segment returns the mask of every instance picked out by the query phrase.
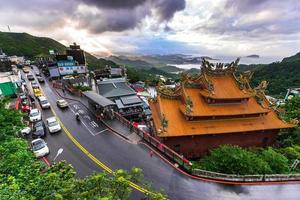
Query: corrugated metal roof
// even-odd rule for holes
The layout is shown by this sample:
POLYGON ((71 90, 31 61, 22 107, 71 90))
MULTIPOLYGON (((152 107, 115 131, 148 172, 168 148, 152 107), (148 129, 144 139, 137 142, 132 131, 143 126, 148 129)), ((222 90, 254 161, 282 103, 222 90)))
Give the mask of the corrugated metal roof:
POLYGON ((125 81, 121 81, 117 80, 119 81, 102 81, 98 83, 98 88, 99 94, 103 96, 108 98, 125 96, 137 94, 136 93, 125 81))
POLYGON ((135 95, 131 95, 133 96, 128 96, 122 97, 120 98, 122 102, 124 105, 135 104, 142 103, 141 99, 137 96, 135 95))
POLYGON ((92 91, 85 91, 87 92, 83 92, 84 96, 85 96, 90 100, 98 104, 102 107, 104 107, 110 105, 114 105, 116 104, 112 101, 92 91))

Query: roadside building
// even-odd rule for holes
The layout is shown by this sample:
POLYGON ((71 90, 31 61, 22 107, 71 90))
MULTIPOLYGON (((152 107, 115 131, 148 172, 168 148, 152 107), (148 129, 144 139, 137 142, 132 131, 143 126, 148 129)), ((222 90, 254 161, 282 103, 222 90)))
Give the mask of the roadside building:
POLYGON ((206 153, 210 150, 224 144, 238 145, 243 147, 262 146, 273 145, 280 130, 292 128, 295 126, 285 122, 280 119, 270 105, 264 94, 267 85, 264 81, 257 88, 251 88, 249 83, 252 73, 244 73, 237 77, 235 73, 238 66, 238 60, 227 65, 219 64, 213 65, 204 60, 202 64, 201 72, 197 75, 189 76, 183 73, 181 81, 175 88, 166 87, 162 85, 157 88, 157 97, 153 99, 150 103, 155 131, 154 135, 165 144, 177 152, 189 158, 196 158, 206 153))
POLYGON ((11 63, 16 64, 24 64, 25 62, 25 58, 21 56, 17 56, 13 55, 15 56, 9 56, 8 59, 9 59, 11 63))
POLYGON ((294 87, 296 88, 291 88, 287 89, 287 92, 285 98, 286 101, 293 98, 294 97, 300 97, 300 87, 294 87))
POLYGON ((8 58, 6 57, 2 57, 4 58, 0 58, 0 72, 8 72, 12 70, 12 64, 8 58))
POLYGON ((80 48, 80 46, 75 43, 69 47, 63 54, 56 53, 51 51, 53 55, 53 59, 52 61, 48 61, 48 70, 49 76, 53 79, 71 75, 76 76, 80 74, 82 75, 86 75, 88 71, 87 69, 84 51, 80 48))
POLYGON ((98 81, 97 85, 98 89, 98 93, 102 96, 111 100, 115 102, 117 107, 120 114, 128 119, 133 120, 138 120, 142 119, 143 115, 143 103, 141 99, 137 96, 135 91, 129 86, 125 78, 117 78, 115 79, 105 79, 101 81, 98 81))
POLYGON ((115 103, 109 99, 98 94, 98 93, 91 91, 85 91, 87 92, 83 92, 83 96, 87 99, 88 102, 88 106, 91 112, 98 118, 112 118, 113 116, 112 110, 115 110, 115 103))
POLYGON ((6 55, 0 47, 0 59, 6 58, 7 56, 6 55))
POLYGON ((113 68, 109 66, 106 66, 102 69, 100 69, 94 70, 95 77, 93 77, 97 80, 100 80, 106 78, 117 78, 126 77, 126 68, 121 66, 122 67, 114 68, 113 68))
POLYGON ((0 96, 15 96, 18 92, 21 85, 21 81, 19 77, 11 72, 1 72, 0 75, 0 96))

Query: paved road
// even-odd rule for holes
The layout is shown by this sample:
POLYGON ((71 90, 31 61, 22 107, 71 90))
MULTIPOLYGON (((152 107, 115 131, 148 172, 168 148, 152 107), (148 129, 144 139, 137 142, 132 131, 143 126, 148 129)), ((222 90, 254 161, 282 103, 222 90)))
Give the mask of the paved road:
MULTIPOLYGON (((300 185, 295 184, 283 185, 269 185, 241 186, 217 184, 196 180, 188 177, 182 174, 171 166, 163 161, 157 156, 149 157, 149 150, 141 144, 131 144, 108 130, 102 125, 96 122, 92 114, 77 102, 70 102, 71 109, 63 111, 56 107, 55 102, 59 97, 46 82, 42 88, 52 107, 65 126, 77 141, 100 161, 114 170, 120 168, 129 170, 133 167, 138 167, 142 169, 144 174, 145 180, 151 182, 156 189, 163 189, 167 194, 170 199, 186 200, 203 199, 277 199, 298 200, 300 196, 300 185), (82 123, 76 122, 74 114, 75 110, 81 110, 82 123)), ((65 159, 75 167, 79 177, 83 177, 88 175, 95 171, 102 171, 88 157, 77 148, 63 131, 60 134, 47 136, 47 141, 50 148, 54 153, 50 153, 49 160, 53 159, 56 150, 62 146, 65 150, 59 159, 65 159)), ((43 117, 52 115, 51 111, 44 111, 43 117)), ((134 192, 132 199, 136 199, 140 197, 138 192, 134 192)))

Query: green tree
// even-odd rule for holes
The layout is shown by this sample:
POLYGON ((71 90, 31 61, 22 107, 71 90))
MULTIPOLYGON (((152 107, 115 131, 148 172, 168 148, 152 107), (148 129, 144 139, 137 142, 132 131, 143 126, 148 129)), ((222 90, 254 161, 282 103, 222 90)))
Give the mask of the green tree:
MULTIPOLYGON (((18 132, 22 126, 22 114, 14 110, 6 108, 6 100, 0 99, 0 127, 1 133, 0 148, 0 199, 25 200, 30 199, 34 200, 36 199, 47 200, 58 199, 112 199, 119 200, 128 199, 132 191, 130 185, 130 181, 139 184, 143 187, 145 186, 142 182, 143 177, 141 169, 134 168, 129 172, 122 170, 118 170, 112 175, 103 172, 92 175, 82 179, 75 178, 75 172, 72 166, 63 161, 57 163, 48 168, 39 160, 35 158, 33 154, 28 148, 28 143, 24 139, 16 137, 16 132, 18 132)), ((149 188, 150 193, 148 195, 150 199, 157 199, 162 200, 166 199, 162 193, 154 192, 149 188)))
MULTIPOLYGON (((291 129, 281 132, 278 138, 278 141, 280 145, 284 147, 296 145, 300 145, 300 130, 299 126, 294 129, 291 129)), ((283 115, 283 118, 287 121, 289 121, 293 119, 297 119, 300 120, 300 97, 295 97, 291 99, 283 106, 282 107, 285 111, 283 115)))
POLYGON ((283 174, 288 172, 289 170, 289 160, 283 155, 273 150, 274 149, 270 147, 266 149, 265 149, 259 154, 262 159, 263 160, 268 163, 272 171, 272 174, 283 174))
POLYGON ((196 163, 196 166, 200 166, 201 169, 217 172, 231 174, 238 174, 242 175, 255 174, 268 174, 272 172, 270 167, 267 162, 260 158, 254 153, 238 146, 224 145, 211 151, 209 155, 200 160, 200 163, 196 163))

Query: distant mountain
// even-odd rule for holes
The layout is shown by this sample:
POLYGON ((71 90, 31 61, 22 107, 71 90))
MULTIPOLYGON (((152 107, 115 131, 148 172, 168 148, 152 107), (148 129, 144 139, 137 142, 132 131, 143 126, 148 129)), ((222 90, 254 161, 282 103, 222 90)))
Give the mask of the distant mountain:
POLYGON ((248 58, 259 58, 261 56, 254 54, 252 55, 245 56, 248 58))
POLYGON ((247 65, 240 65, 240 70, 244 71, 249 70, 254 71, 254 75, 252 79, 251 83, 254 88, 256 86, 263 80, 269 81, 269 85, 267 89, 268 94, 280 96, 283 96, 288 88, 293 87, 300 87, 300 52, 295 55, 290 57, 285 58, 280 62, 276 62, 269 64, 247 65))
MULTIPOLYGON (((35 57, 42 56, 49 56, 49 49, 53 49, 59 52, 64 52, 66 48, 64 45, 50 38, 44 37, 39 37, 33 36, 27 33, 0 32, 0 48, 8 55, 13 55, 24 56, 31 59, 35 57)), ((86 52, 86 59, 90 68, 104 67, 104 66, 108 65, 112 66, 116 66, 116 63, 102 59, 98 59, 94 56, 86 52)))
POLYGON ((137 69, 142 69, 147 70, 152 68, 155 66, 152 64, 137 58, 132 57, 120 56, 111 56, 107 58, 107 59, 116 63, 120 65, 123 65, 136 68, 137 69))
POLYGON ((175 66, 167 65, 168 66, 160 67, 159 69, 165 72, 169 73, 180 72, 185 70, 180 68, 179 68, 175 66))

